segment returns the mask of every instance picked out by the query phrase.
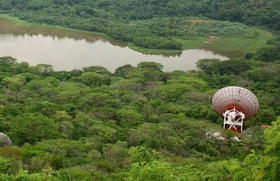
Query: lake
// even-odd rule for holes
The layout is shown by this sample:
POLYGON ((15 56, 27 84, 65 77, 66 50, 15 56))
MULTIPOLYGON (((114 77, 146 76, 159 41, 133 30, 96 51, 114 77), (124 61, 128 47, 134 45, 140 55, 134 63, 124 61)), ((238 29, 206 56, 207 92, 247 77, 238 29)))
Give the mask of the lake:
POLYGON ((128 48, 125 44, 115 41, 110 40, 101 35, 92 33, 75 31, 58 28, 34 26, 16 25, 5 19, 0 18, 0 56, 11 56, 17 58, 20 63, 22 61, 27 62, 31 65, 44 64, 49 64, 53 66, 55 70, 65 70, 80 69, 84 67, 96 65, 105 67, 112 72, 118 67, 128 64, 135 66, 142 61, 151 61, 161 63, 164 67, 164 71, 184 70, 183 71, 194 69, 196 68, 196 63, 199 59, 210 58, 218 58, 226 61, 227 58, 207 50, 197 49, 187 50, 183 51, 181 55, 175 56, 152 55, 140 53, 128 48))

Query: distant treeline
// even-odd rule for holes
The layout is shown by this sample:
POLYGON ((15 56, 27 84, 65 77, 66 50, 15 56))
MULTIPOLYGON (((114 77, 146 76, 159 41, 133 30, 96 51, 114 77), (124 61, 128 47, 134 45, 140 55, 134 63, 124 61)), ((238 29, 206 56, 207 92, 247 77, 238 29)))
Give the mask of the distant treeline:
POLYGON ((233 1, 229 0, 98 0, 94 1, 88 0, 51 0, 47 1, 41 0, 0 0, 0 8, 9 12, 14 11, 21 11, 21 15, 27 13, 38 13, 35 15, 49 13, 45 20, 46 23, 50 23, 55 20, 53 17, 61 16, 67 19, 70 17, 80 17, 87 18, 94 17, 99 18, 105 21, 110 19, 113 20, 129 20, 150 19, 156 17, 171 17, 194 16, 202 16, 220 20, 226 20, 244 23, 250 25, 265 26, 278 31, 280 30, 280 2, 277 0, 270 0, 262 1, 254 0, 250 1, 238 0, 233 1))

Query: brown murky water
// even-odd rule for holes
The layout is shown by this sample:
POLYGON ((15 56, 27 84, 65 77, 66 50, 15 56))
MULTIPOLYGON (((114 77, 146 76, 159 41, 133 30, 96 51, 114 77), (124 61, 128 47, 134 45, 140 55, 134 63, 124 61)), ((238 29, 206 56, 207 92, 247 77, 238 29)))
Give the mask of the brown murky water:
POLYGON ((208 58, 218 58, 224 60, 228 58, 213 53, 209 51, 199 49, 195 49, 183 51, 180 56, 174 56, 150 55, 137 52, 129 48, 124 44, 119 42, 106 39, 104 36, 92 33, 73 31, 56 28, 47 27, 14 25, 12 22, 0 18, 0 56, 11 56, 16 58, 20 61, 28 62, 30 65, 43 64, 49 64, 53 66, 55 70, 65 70, 80 69, 87 66, 97 65, 106 67, 108 70, 113 71, 118 67, 126 64, 130 64, 134 66, 143 61, 151 61, 161 63, 164 67, 164 71, 183 70, 188 70, 195 69, 195 64, 199 59, 208 58))

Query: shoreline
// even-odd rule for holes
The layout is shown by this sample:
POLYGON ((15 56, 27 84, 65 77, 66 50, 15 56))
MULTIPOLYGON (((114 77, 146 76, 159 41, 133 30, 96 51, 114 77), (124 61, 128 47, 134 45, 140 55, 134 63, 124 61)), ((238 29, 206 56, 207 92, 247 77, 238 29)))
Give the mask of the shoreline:
POLYGON ((102 40, 108 41, 112 44, 122 47, 127 47, 137 52, 149 55, 175 56, 180 56, 183 51, 191 49, 203 49, 209 51, 211 51, 216 54, 230 58, 239 58, 244 56, 249 53, 253 53, 259 48, 264 47, 266 41, 274 36, 270 31, 260 29, 256 27, 248 27, 256 30, 259 34, 258 36, 251 39, 240 36, 229 36, 224 37, 220 36, 210 41, 209 40, 211 37, 206 36, 196 37, 192 39, 186 39, 176 38, 177 41, 182 42, 183 46, 182 50, 174 50, 154 49, 150 49, 134 45, 132 42, 125 42, 115 39, 111 37, 105 33, 99 32, 87 31, 79 29, 74 29, 61 26, 45 24, 45 23, 41 24, 37 23, 29 22, 25 20, 21 20, 20 18, 6 14, 0 14, 0 18, 2 18, 11 22, 16 26, 45 28, 49 28, 76 33, 84 33, 90 35, 94 35, 98 36, 102 40), (248 48, 251 45, 257 45, 252 47, 248 48))
POLYGON ((148 49, 141 47, 135 45, 130 42, 125 42, 117 40, 111 37, 104 33, 99 32, 95 32, 77 29, 74 29, 61 26, 45 24, 46 23, 42 24, 37 23, 29 22, 25 20, 21 20, 20 18, 6 14, 0 14, 0 18, 6 19, 12 23, 17 26, 34 27, 48 28, 52 28, 78 33, 84 33, 101 36, 108 41, 113 44, 115 44, 111 42, 117 42, 118 45, 122 47, 126 46, 131 49, 140 53, 146 54, 149 55, 154 55, 173 56, 177 56, 181 54, 183 50, 187 50, 189 49, 177 50, 172 50, 152 49, 148 49))

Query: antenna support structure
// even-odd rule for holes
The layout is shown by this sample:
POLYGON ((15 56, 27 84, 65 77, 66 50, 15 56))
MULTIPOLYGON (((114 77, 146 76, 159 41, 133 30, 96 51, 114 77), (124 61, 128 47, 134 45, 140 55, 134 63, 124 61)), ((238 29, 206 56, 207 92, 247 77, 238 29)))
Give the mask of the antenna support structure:
POLYGON ((244 88, 235 86, 230 86, 221 89, 217 91, 213 97, 212 102, 213 106, 215 110, 220 116, 224 118, 223 128, 238 132, 242 132, 244 129, 244 121, 248 119, 256 114, 259 108, 259 103, 257 98, 254 93, 244 88))
POLYGON ((224 119, 223 128, 223 129, 227 129, 232 130, 238 132, 242 132, 243 130, 243 122, 245 118, 245 114, 240 111, 234 108, 230 110, 226 110, 223 114, 224 119))

